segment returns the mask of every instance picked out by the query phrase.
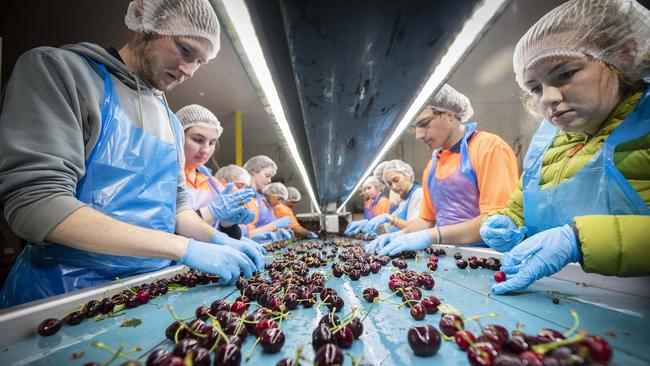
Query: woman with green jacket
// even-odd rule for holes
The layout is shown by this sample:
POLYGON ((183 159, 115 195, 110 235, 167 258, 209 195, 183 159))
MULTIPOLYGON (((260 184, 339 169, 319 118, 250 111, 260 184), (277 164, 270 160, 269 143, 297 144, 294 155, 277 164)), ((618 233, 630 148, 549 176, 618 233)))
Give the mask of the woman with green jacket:
POLYGON ((585 271, 618 276, 640 276, 650 274, 650 235, 650 118, 650 91, 642 78, 650 76, 650 12, 634 0, 573 0, 554 9, 533 25, 516 46, 513 61, 517 82, 527 93, 527 106, 545 118, 533 138, 524 162, 524 172, 520 182, 505 208, 491 213, 483 220, 480 233, 485 243, 504 254, 501 265, 509 280, 493 285, 492 292, 500 294, 525 288, 540 278, 556 273, 569 263, 579 261, 585 271))

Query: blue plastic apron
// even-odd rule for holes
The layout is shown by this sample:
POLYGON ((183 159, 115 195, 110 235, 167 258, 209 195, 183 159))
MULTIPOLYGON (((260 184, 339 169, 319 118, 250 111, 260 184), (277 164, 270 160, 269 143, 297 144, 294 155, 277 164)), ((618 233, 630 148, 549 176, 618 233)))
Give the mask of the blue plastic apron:
POLYGON ((408 216, 408 209, 410 205, 411 198, 414 192, 421 188, 421 185, 418 183, 414 183, 414 184, 409 192, 408 192, 405 204, 396 214, 397 218, 403 220, 407 220, 408 216))
POLYGON ((439 149, 433 152, 432 157, 433 161, 428 179, 428 186, 431 198, 436 211, 436 225, 443 226, 464 222, 474 218, 480 215, 479 202, 479 192, 477 182, 477 176, 469 157, 467 141, 474 132, 476 128, 476 123, 465 124, 465 133, 461 141, 460 152, 460 163, 458 169, 445 178, 441 179, 436 178, 435 174, 437 166, 439 149))
POLYGON ((375 218, 375 210, 376 206, 380 199, 384 198, 383 194, 379 194, 379 196, 373 201, 369 201, 368 205, 364 207, 364 219, 368 220, 373 218, 374 216, 375 218))
POLYGON ((270 209, 271 206, 266 197, 262 193, 256 192, 257 198, 257 204, 259 213, 258 214, 258 219, 255 226, 257 228, 261 227, 274 221, 276 219, 270 209))
MULTIPOLYGON (((400 209, 398 205, 398 210, 394 214, 398 219, 403 220, 408 220, 408 212, 410 204, 411 198, 414 192, 421 188, 420 184, 416 182, 408 193, 406 198, 405 203, 400 209)), ((401 230, 396 226, 391 226, 391 231, 394 232, 401 230)))
MULTIPOLYGON (((89 60, 104 78, 104 97, 102 103, 102 125, 99 138, 86 163, 86 173, 77 186, 76 197, 90 207, 121 221, 147 228, 173 233, 175 228, 176 196, 179 166, 178 152, 182 151, 180 122, 167 110, 177 144, 165 142, 133 124, 120 105, 112 80, 105 66, 89 60)), ((19 256, 11 271, 0 296, 0 307, 6 307, 104 283, 115 279, 158 270, 170 266, 170 260, 108 255, 79 250, 56 244, 40 245, 29 243, 19 256)))
POLYGON ((650 215, 650 210, 641 197, 614 165, 614 150, 618 144, 633 140, 650 133, 650 103, 649 92, 647 88, 642 98, 624 121, 619 124, 605 140, 600 150, 574 176, 555 186, 539 190, 539 184, 541 175, 543 156, 555 138, 558 129, 545 119, 534 136, 524 162, 524 173, 522 178, 523 192, 524 218, 530 236, 547 229, 573 223, 574 217, 586 215, 650 215))

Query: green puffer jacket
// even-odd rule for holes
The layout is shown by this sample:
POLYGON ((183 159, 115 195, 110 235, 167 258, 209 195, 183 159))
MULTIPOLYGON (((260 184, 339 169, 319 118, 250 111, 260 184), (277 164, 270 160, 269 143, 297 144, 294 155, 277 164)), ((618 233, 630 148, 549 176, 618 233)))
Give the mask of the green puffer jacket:
MULTIPOLYGON (((579 232, 583 261, 582 266, 585 271, 618 276, 640 276, 650 274, 650 216, 626 215, 591 215, 575 217, 574 222, 579 232)), ((543 157, 542 175, 540 181, 541 189, 553 186, 570 178, 586 164, 601 147, 605 139, 628 116, 643 94, 639 92, 628 97, 619 104, 600 130, 591 138, 584 132, 559 133, 543 157), (578 143, 585 143, 584 147, 570 158, 570 154, 578 143)), ((650 206, 650 133, 640 138, 618 145, 615 150, 614 161, 617 168, 639 194, 648 206, 650 206)), ((519 227, 524 226, 522 183, 520 179, 517 189, 513 193, 504 209, 492 212, 486 216, 501 214, 509 216, 519 227)))

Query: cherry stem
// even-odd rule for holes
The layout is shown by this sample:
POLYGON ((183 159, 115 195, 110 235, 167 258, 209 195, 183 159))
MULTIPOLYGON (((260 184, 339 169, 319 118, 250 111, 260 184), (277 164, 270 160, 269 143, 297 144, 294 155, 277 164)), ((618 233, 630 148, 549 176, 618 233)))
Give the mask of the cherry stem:
POLYGON ((461 334, 461 335, 464 339, 470 346, 470 347, 474 345, 474 343, 467 335, 467 334, 463 328, 464 327, 461 327, 459 322, 456 321, 455 320, 454 325, 461 334))
POLYGON ((362 319, 361 320, 362 324, 365 320, 369 315, 373 309, 375 305, 375 302, 373 302, 370 308, 366 313, 362 319))
MULTIPOLYGON (((137 362, 137 360, 129 357, 123 353, 125 347, 123 344, 116 350, 113 349, 105 344, 101 342, 96 341, 92 342, 92 346, 111 353, 112 357, 105 363, 102 365, 105 366, 109 365, 118 358, 121 357, 130 361, 137 362)), ((134 352, 137 350, 133 349, 126 352, 134 352)))
POLYGON ((119 277, 115 277, 116 282, 117 281, 124 287, 132 293, 134 294, 138 294, 137 293, 127 286, 126 285, 119 277))
POLYGON ((546 343, 545 344, 535 345, 530 348, 537 353, 544 354, 561 346, 578 342, 586 338, 586 333, 582 331, 575 336, 570 338, 564 339, 558 341, 546 343))
POLYGON ((257 337, 255 341, 248 351, 247 352, 245 356, 245 362, 248 362, 252 353, 252 352, 256 346, 259 342, 261 338, 262 337, 257 337))
POLYGON ((175 314, 171 305, 167 305, 167 307, 170 312, 172 316, 179 324, 180 325, 175 334, 175 343, 178 343, 178 337, 179 333, 182 328, 187 328, 189 332, 198 337, 203 338, 207 337, 207 335, 200 333, 196 332, 175 314))
POLYGON ((576 332, 580 324, 580 319, 578 314, 576 310, 571 310, 571 314, 574 320, 574 323, 572 327, 566 332, 563 335, 567 338, 572 335, 576 332))
POLYGON ((490 314, 479 315, 464 319, 466 320, 464 321, 469 321, 474 320, 478 321, 480 319, 490 317, 496 317, 499 315, 496 313, 488 313, 490 314))
POLYGON ((79 311, 83 309, 84 304, 82 304, 80 305, 72 311, 67 313, 57 319, 62 320, 63 320, 68 316, 73 313, 79 311))

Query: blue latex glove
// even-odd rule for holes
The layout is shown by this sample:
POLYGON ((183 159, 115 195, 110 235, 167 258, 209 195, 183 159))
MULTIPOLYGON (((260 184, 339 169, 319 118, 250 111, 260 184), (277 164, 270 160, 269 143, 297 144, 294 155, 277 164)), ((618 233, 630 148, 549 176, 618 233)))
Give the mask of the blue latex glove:
POLYGON ((580 261, 580 254, 575 234, 570 224, 559 227, 549 229, 532 236, 513 248, 510 252, 504 254, 501 260, 501 271, 506 272, 507 280, 492 286, 492 292, 496 294, 502 294, 512 291, 523 289, 542 277, 549 276, 559 271, 568 264, 580 261))
POLYGON ((284 229, 288 228, 291 224, 291 220, 288 216, 285 216, 272 222, 275 225, 276 229, 284 229))
POLYGON ((382 214, 371 219, 363 226, 362 231, 367 235, 365 237, 376 236, 376 229, 381 225, 391 222, 392 216, 389 214, 382 214))
POLYGON ((264 255, 265 253, 266 255, 267 251, 264 247, 264 246, 247 237, 242 235, 241 239, 240 240, 257 246, 264 255))
POLYGON ((312 232, 310 232, 307 236, 308 238, 313 239, 317 239, 318 237, 318 235, 316 233, 312 232))
POLYGON ((349 224, 344 233, 346 235, 352 235, 357 233, 362 230, 364 225, 369 221, 365 219, 362 220, 354 221, 350 223, 349 224))
POLYGON ((223 192, 215 197, 208 207, 214 219, 220 221, 226 221, 237 224, 248 224, 254 220, 254 213, 243 205, 255 196, 254 190, 250 189, 246 189, 240 190, 234 193, 230 193, 234 186, 232 183, 227 185, 223 192))
POLYGON ((279 235, 281 239, 292 240, 293 232, 292 230, 279 229, 279 235))
POLYGON ((273 232, 271 231, 260 233, 253 235, 253 240, 257 242, 262 243, 274 242, 279 240, 279 236, 273 232))
POLYGON ((222 245, 216 245, 197 241, 190 239, 188 246, 179 263, 183 264, 191 268, 214 274, 220 277, 220 284, 232 284, 239 278, 241 270, 246 278, 250 277, 255 267, 252 261, 244 254, 232 248, 222 245))
POLYGON ((224 245, 237 250, 245 254, 254 262, 256 267, 258 271, 263 271, 265 262, 264 254, 257 244, 254 244, 239 240, 234 239, 225 234, 221 232, 217 232, 211 237, 212 243, 220 245, 224 245))
POLYGON ((426 229, 402 235, 393 240, 380 251, 380 255, 396 255, 402 252, 409 251, 417 251, 425 249, 431 245, 432 241, 429 234, 429 229, 426 229))
POLYGON ((513 220, 509 216, 498 214, 489 217, 484 221, 480 228, 480 235, 484 243, 485 243, 495 250, 501 252, 506 252, 510 250, 523 239, 527 231, 526 227, 517 228, 513 220))
POLYGON ((366 251, 373 253, 376 251, 380 250, 389 243, 396 238, 400 236, 406 234, 402 231, 395 232, 384 234, 379 236, 375 239, 365 246, 366 251))

